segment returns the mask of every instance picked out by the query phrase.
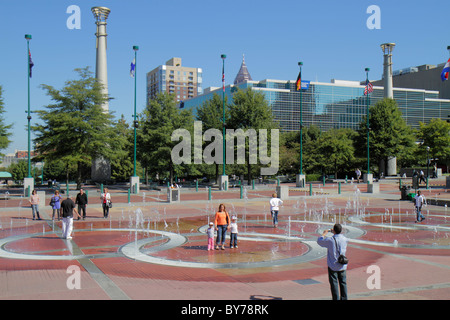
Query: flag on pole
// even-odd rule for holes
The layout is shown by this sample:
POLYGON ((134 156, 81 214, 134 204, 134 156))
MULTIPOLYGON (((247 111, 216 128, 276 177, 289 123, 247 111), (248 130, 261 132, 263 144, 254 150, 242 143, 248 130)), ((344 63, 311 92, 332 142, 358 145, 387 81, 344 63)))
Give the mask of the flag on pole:
POLYGON ((225 79, 224 72, 224 68, 223 66, 222 73, 222 80, 223 92, 225 92, 225 79))
POLYGON ((373 92, 373 86, 368 79, 367 81, 366 79, 366 85, 364 91, 364 95, 367 95, 373 92))
POLYGON ((450 69, 450 58, 445 65, 441 73, 441 80, 443 81, 448 80, 450 69))
POLYGON ((301 88, 301 71, 300 71, 297 78, 296 83, 296 89, 298 92, 301 88))
POLYGON ((29 76, 31 79, 32 75, 32 68, 34 65, 34 63, 33 63, 30 50, 29 51, 29 58, 28 62, 29 68, 29 76))
POLYGON ((134 78, 135 76, 135 69, 136 65, 135 60, 134 58, 132 62, 131 61, 130 76, 134 78))

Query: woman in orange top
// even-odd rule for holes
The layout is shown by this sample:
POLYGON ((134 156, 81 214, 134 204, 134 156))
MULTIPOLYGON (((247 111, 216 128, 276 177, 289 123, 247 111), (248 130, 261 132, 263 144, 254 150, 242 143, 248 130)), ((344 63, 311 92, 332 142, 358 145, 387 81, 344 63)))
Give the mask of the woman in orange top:
POLYGON ((215 224, 217 232, 216 244, 216 248, 214 249, 218 250, 219 248, 219 242, 221 245, 221 249, 223 250, 225 249, 224 244, 225 242, 226 232, 228 229, 228 225, 230 222, 230 218, 228 213, 225 209, 225 205, 221 204, 219 206, 218 212, 216 212, 215 217, 215 224))

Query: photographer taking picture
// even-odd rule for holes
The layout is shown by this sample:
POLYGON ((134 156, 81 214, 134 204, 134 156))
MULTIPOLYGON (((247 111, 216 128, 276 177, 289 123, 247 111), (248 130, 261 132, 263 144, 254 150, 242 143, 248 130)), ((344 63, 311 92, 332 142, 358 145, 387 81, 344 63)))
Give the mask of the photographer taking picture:
POLYGON ((327 260, 329 281, 333 300, 339 300, 339 292, 340 294, 340 300, 347 300, 347 292, 346 273, 348 260, 345 256, 347 247, 348 240, 345 236, 341 234, 342 230, 342 226, 339 224, 335 224, 333 229, 325 230, 322 235, 318 238, 317 242, 319 246, 327 248, 327 260), (331 231, 334 235, 330 237, 326 235, 331 231))

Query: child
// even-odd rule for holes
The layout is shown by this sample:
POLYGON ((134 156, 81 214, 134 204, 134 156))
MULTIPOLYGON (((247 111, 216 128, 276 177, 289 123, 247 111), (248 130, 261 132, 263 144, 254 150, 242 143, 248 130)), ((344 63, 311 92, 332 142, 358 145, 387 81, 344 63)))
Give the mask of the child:
POLYGON ((276 228, 278 224, 278 218, 279 206, 283 204, 283 202, 281 199, 277 198, 277 194, 275 193, 274 193, 270 201, 270 206, 271 214, 273 221, 274 227, 276 228))
POLYGON ((214 249, 214 230, 215 232, 214 223, 212 222, 209 223, 209 228, 207 229, 208 241, 208 251, 214 249))
POLYGON ((237 225, 237 218, 236 216, 232 216, 231 218, 230 229, 231 234, 230 239, 230 248, 238 248, 237 243, 238 226, 237 225))

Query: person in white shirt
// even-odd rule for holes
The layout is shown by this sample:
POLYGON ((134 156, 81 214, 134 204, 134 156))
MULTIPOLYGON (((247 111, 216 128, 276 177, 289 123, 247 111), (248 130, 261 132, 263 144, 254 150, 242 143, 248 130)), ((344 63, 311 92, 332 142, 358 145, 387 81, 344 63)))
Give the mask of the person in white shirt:
POLYGON ((270 209, 274 227, 277 227, 278 223, 278 218, 279 208, 283 203, 283 201, 282 200, 278 198, 276 193, 274 193, 270 201, 270 209))
POLYGON ((414 199, 415 200, 414 202, 416 210, 417 218, 416 223, 425 220, 425 217, 422 215, 421 210, 424 202, 424 198, 421 194, 420 190, 419 190, 416 195, 414 199))
POLYGON ((230 229, 230 248, 238 248, 237 243, 238 228, 237 221, 237 217, 233 215, 231 218, 230 229))

